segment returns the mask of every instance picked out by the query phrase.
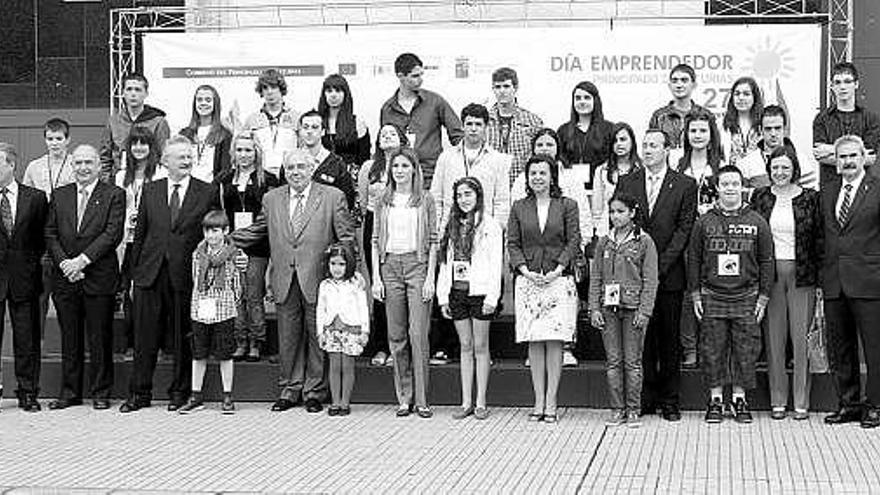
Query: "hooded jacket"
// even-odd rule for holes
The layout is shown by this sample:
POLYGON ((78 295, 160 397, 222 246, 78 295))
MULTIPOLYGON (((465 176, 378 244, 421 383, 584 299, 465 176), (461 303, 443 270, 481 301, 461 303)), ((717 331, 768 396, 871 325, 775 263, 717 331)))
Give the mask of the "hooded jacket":
POLYGON ((144 104, 144 109, 133 121, 126 107, 121 108, 110 116, 102 134, 100 150, 100 157, 102 168, 102 180, 111 180, 121 168, 121 156, 127 138, 133 125, 147 128, 152 131, 160 149, 160 154, 166 140, 170 137, 170 129, 165 118, 166 114, 161 110, 144 104))

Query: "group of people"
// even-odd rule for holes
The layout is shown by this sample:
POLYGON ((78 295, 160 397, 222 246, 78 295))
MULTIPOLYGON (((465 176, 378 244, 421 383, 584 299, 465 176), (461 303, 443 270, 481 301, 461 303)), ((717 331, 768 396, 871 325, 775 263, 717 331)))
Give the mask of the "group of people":
POLYGON ((789 390, 786 349, 790 338, 793 361, 793 419, 808 418, 810 386, 807 339, 817 304, 824 306, 829 358, 841 405, 826 423, 858 421, 865 427, 880 426, 880 340, 868 327, 880 308, 880 190, 871 162, 880 140, 880 119, 855 103, 859 71, 849 62, 836 65, 830 77, 835 102, 815 118, 812 157, 805 157, 786 136, 790 118, 782 106, 765 105, 755 79, 743 76, 733 84, 722 123, 691 99, 698 78, 690 65, 678 65, 669 72, 670 102, 652 113, 640 152, 632 126, 607 120, 598 87, 586 80, 572 88, 569 120, 554 130, 519 104, 517 71, 503 67, 491 74, 495 105, 468 104, 457 114, 443 97, 422 87, 424 63, 407 52, 394 61, 399 86, 382 106, 376 142, 356 114, 348 81, 336 73, 325 79, 316 109, 299 114, 283 102, 289 88, 278 70, 264 70, 255 85, 264 105, 242 123, 223 122, 218 90, 206 84, 195 89, 190 124, 173 136, 162 111, 145 104, 150 86, 140 73, 123 79, 124 105, 110 117, 100 146, 80 145, 69 152, 69 123, 53 117, 44 127, 48 153, 30 163, 17 181, 19 161, 13 146, 0 143, 0 298, 11 311, 19 408, 38 412, 41 329, 51 294, 62 333, 62 385, 50 410, 80 405, 87 394, 96 409, 108 409, 113 382, 112 329, 115 303, 122 300, 134 360, 128 397, 118 409, 125 414, 150 406, 158 353, 163 349, 173 360, 168 409, 184 414, 205 408, 202 386, 209 356, 220 362, 224 413, 233 413, 233 362, 261 359, 266 339, 264 300, 271 295, 278 321, 279 396, 270 409, 281 412, 302 404, 311 412, 349 415, 357 356, 370 352, 373 364, 393 366, 398 416, 432 417, 428 393, 429 358, 443 359, 450 350, 448 319, 458 337, 462 401, 453 418, 488 418, 489 324, 499 314, 505 285, 513 285, 516 342, 526 343, 535 401, 529 421, 557 422, 557 389, 584 308, 604 341, 612 425, 640 426, 641 415, 659 413, 665 420, 679 421, 680 367, 701 364, 708 392, 706 422, 722 422, 727 404, 736 422, 751 423, 747 392, 755 387, 755 365, 763 343, 768 361, 773 419, 786 418, 789 390), (866 400, 861 395, 858 348, 861 340, 867 362, 866 400), (90 390, 83 392, 86 341, 90 390), (821 164, 819 174, 801 167, 814 158, 821 164), (431 327, 434 307, 442 318, 431 327))

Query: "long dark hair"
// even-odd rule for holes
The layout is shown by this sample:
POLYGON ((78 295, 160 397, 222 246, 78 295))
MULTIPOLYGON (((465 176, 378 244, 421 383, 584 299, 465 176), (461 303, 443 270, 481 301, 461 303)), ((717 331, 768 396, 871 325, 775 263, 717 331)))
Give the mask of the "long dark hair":
POLYGON ((338 74, 331 74, 324 79, 319 100, 317 109, 322 118, 324 129, 326 134, 335 134, 335 139, 338 146, 345 146, 355 142, 357 139, 357 129, 356 120, 353 111, 353 105, 352 96, 348 82, 344 77, 338 74), (344 95, 343 100, 339 108, 333 132, 328 128, 330 113, 330 107, 327 102, 325 92, 329 89, 333 89, 341 91, 344 95))
POLYGON ((609 183, 616 184, 615 176, 619 170, 618 157, 614 150, 616 139, 620 131, 624 131, 628 134, 631 144, 631 148, 628 157, 631 167, 630 173, 641 167, 641 159, 638 153, 635 133, 632 127, 626 122, 618 122, 612 126, 611 138, 608 153, 608 158, 606 166, 606 176, 609 183))
POLYGON ((141 143, 146 144, 149 148, 149 152, 144 169, 144 177, 145 181, 150 181, 155 174, 160 160, 160 151, 154 134, 149 128, 141 126, 133 126, 125 142, 124 147, 128 157, 127 164, 123 181, 123 187, 127 187, 135 181, 135 174, 138 167, 131 151, 132 144, 137 143, 141 143))
POLYGON ((570 116, 570 122, 575 125, 576 125, 579 119, 579 115, 575 109, 574 102, 574 95, 576 90, 580 89, 587 92, 593 97, 594 105, 591 115, 591 124, 605 120, 604 119, 602 101, 598 89, 595 84, 589 81, 582 81, 576 84, 571 93, 570 116))
POLYGON ((548 164, 550 172, 551 180, 549 191, 551 198, 558 198, 562 197, 562 192, 559 183, 559 178, 558 165, 555 160, 547 155, 535 155, 528 160, 525 166, 525 179, 526 197, 535 197, 535 193, 530 187, 528 179, 530 170, 533 165, 539 163, 544 163, 548 164))
POLYGON ((691 160, 694 150, 688 138, 689 128, 692 122, 704 121, 708 123, 710 134, 710 139, 707 148, 707 160, 714 177, 716 176, 721 162, 724 158, 720 140, 720 135, 713 115, 707 111, 697 110, 688 113, 685 118, 682 131, 683 135, 684 151, 678 165, 678 172, 684 173, 691 164, 691 160))
POLYGON ((213 109, 211 115, 211 123, 209 132, 206 139, 207 144, 213 146, 219 143, 223 137, 223 127, 221 117, 221 102, 219 93, 212 85, 199 85, 193 94, 191 119, 186 129, 189 129, 192 134, 194 141, 200 126, 200 117, 196 109, 196 96, 199 91, 204 90, 211 91, 213 98, 213 109))
POLYGON ((532 155, 538 154, 535 149, 538 139, 544 136, 548 136, 552 138, 556 144, 557 151, 555 156, 550 157, 561 163, 564 168, 570 168, 571 166, 562 155, 561 142, 558 133, 554 130, 550 128, 542 128, 534 135, 531 141, 530 150, 532 155))
POLYGON ((749 111, 749 116, 754 127, 760 126, 763 109, 764 106, 762 92, 755 79, 751 77, 741 77, 733 83, 730 91, 722 125, 726 131, 740 133, 738 111, 735 107, 734 102, 734 94, 736 87, 742 84, 748 84, 752 92, 754 100, 753 104, 749 111))
POLYGON ((406 135, 401 128, 397 125, 389 122, 382 125, 377 133, 373 157, 372 165, 368 173, 368 179, 371 184, 378 182, 386 171, 387 165, 387 161, 385 151, 380 146, 381 133, 383 128, 390 126, 394 129, 398 136, 400 143, 400 147, 402 148, 408 145, 408 141, 406 135))
POLYGON ((332 244, 325 250, 323 259, 324 275, 325 279, 332 279, 329 268, 329 263, 332 257, 340 256, 344 258, 346 263, 345 271, 341 280, 347 281, 351 279, 356 272, 356 266, 354 248, 351 242, 342 241, 332 244))
POLYGON ((453 200, 448 221, 447 222, 440 243, 439 259, 444 262, 447 258, 449 241, 451 240, 455 250, 472 254, 475 231, 482 221, 484 209, 484 193, 479 180, 473 177, 467 176, 457 179, 453 185, 453 200), (474 191, 477 197, 474 209, 466 214, 461 210, 456 199, 459 187, 467 187, 474 191))

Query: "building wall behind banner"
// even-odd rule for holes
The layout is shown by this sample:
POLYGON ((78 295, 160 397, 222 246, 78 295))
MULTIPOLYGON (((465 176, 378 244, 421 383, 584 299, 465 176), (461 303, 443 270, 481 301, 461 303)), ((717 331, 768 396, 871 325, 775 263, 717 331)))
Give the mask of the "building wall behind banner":
POLYGON ((405 50, 417 53, 426 64, 425 87, 443 94, 457 111, 469 102, 492 103, 491 72, 501 66, 510 66, 518 71, 520 80, 519 100, 522 106, 540 114, 547 125, 555 128, 569 118, 571 88, 581 80, 592 80, 599 86, 607 120, 630 122, 641 135, 653 110, 671 99, 666 84, 669 70, 679 61, 694 64, 699 78, 694 100, 719 114, 723 112, 731 83, 742 74, 757 78, 769 103, 785 102, 791 114, 792 138, 807 150, 811 145, 811 121, 819 106, 821 29, 815 25, 712 26, 625 26, 611 30, 600 26, 577 28, 410 27, 314 28, 146 35, 144 50, 145 73, 151 81, 151 101, 167 111, 172 128, 180 128, 188 122, 193 91, 200 84, 215 84, 223 98, 224 110, 242 120, 261 105, 253 86, 260 70, 279 66, 287 75, 290 91, 286 101, 300 111, 316 106, 323 78, 333 72, 345 73, 352 87, 356 113, 376 132, 380 105, 392 95, 398 83, 393 68, 394 57, 405 50))
POLYGON ((860 73, 859 103, 873 111, 880 113, 880 29, 877 28, 880 23, 880 1, 853 1, 853 49, 852 60, 859 69, 860 73))

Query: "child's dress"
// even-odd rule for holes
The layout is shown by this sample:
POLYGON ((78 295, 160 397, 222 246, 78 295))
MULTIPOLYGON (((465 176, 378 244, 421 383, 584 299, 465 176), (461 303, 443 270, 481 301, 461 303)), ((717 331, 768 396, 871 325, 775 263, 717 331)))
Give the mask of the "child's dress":
POLYGON ((357 271, 351 279, 344 281, 338 281, 331 279, 326 279, 319 285, 317 308, 317 334, 320 347, 328 353, 338 352, 351 356, 359 356, 368 342, 369 334, 369 314, 367 306, 366 285, 361 275, 357 271))

